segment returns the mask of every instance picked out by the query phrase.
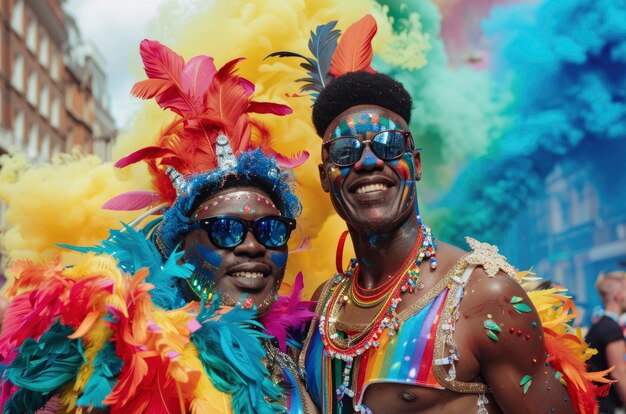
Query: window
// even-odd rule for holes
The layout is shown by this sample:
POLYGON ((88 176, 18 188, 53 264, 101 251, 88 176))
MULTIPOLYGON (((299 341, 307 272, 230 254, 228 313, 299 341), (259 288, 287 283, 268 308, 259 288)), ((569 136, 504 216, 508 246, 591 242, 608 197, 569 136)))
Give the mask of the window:
POLYGON ((57 95, 55 97, 52 104, 50 121, 52 126, 58 129, 59 129, 60 125, 60 99, 57 95))
POLYGON ((39 155, 39 159, 42 161, 48 161, 50 156, 50 135, 46 133, 42 139, 41 146, 41 150, 39 155))
POLYGON ((27 35, 26 40, 26 44, 29 49, 34 53, 36 51, 37 43, 37 22, 35 18, 32 14, 29 14, 29 22, 27 35))
POLYGON ((52 46, 51 50, 50 69, 50 75, 54 81, 59 81, 59 58, 58 60, 59 53, 56 48, 57 47, 52 46))
POLYGON ((22 56, 18 54, 15 54, 14 57, 12 72, 11 82, 14 88, 20 92, 23 92, 24 88, 24 60, 22 56))
POLYGON ((38 95, 37 92, 37 75, 36 71, 32 71, 30 74, 28 81, 27 96, 27 101, 36 107, 38 95))
POLYGON ((38 141, 39 129, 37 123, 34 123, 30 129, 28 140, 28 146, 26 152, 30 159, 34 159, 37 157, 38 149, 38 141))
POLYGON ((15 116, 12 127, 14 136, 14 142, 20 149, 24 139, 24 130, 25 132, 24 115, 22 111, 18 111, 15 116))
POLYGON ((52 157, 60 153, 61 149, 61 147, 60 143, 56 142, 53 147, 52 149, 51 156, 52 157))
POLYGON ((24 0, 16 0, 14 4, 11 19, 11 26, 18 34, 23 35, 24 25, 24 0))
POLYGON ((49 39, 47 35, 42 33, 42 36, 39 48, 39 61, 43 66, 47 68, 49 63, 49 39))
POLYGON ((41 92, 39 103, 39 108, 41 115, 45 117, 47 119, 50 114, 50 103, 49 90, 47 86, 44 86, 41 92))

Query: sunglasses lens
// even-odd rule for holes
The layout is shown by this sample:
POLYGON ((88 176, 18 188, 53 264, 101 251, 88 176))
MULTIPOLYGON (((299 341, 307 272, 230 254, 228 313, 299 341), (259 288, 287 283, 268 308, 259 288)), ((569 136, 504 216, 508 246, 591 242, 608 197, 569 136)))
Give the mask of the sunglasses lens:
POLYGON ((375 136, 370 144, 373 152, 382 160, 388 160, 398 158, 405 150, 405 137, 400 131, 386 131, 380 133, 375 136))
POLYGON ((338 138, 334 140, 329 144, 328 151, 330 160, 335 164, 339 166, 345 166, 355 164, 359 159, 362 152, 362 143, 357 138, 348 137, 344 138, 338 138))
POLYGON ((289 239, 291 230, 287 223, 275 218, 270 217, 257 221, 255 236, 259 242, 267 247, 280 247, 286 244, 289 239))
POLYGON ((211 240, 217 247, 228 248, 236 246, 240 244, 245 236, 246 230, 242 222, 229 218, 220 218, 212 222, 209 234, 211 240))

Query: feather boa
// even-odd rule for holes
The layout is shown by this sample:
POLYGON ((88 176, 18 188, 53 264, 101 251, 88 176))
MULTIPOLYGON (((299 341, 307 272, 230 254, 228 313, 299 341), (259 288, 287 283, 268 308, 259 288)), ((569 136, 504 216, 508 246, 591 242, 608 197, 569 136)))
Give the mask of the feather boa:
POLYGON ((261 322, 268 334, 276 338, 278 342, 280 350, 285 353, 287 349, 287 343, 293 347, 299 348, 303 340, 302 336, 306 335, 305 326, 315 314, 311 309, 314 307, 315 302, 307 301, 301 301, 301 294, 304 287, 302 273, 300 272, 296 277, 292 291, 290 295, 279 296, 267 313, 261 317, 261 322))
MULTIPOLYGON (((45 405, 56 404, 68 411, 78 407, 109 407, 111 413, 166 413, 177 407, 181 412, 204 413, 273 413, 285 410, 278 404, 283 390, 271 381, 262 360, 266 355, 260 339, 267 338, 251 310, 220 308, 217 297, 210 303, 180 305, 178 299, 163 291, 172 288, 178 279, 187 277, 192 269, 178 263, 179 256, 173 255, 164 262, 148 236, 149 229, 138 231, 128 227, 123 231, 111 231, 111 236, 97 247, 75 248, 85 253, 73 267, 62 268, 57 257, 42 263, 19 261, 13 268, 17 275, 8 292, 14 298, 4 318, 4 329, 0 337, 0 363, 6 365, 0 394, 4 412, 34 412, 45 405)), ((280 299, 292 309, 300 309, 295 300, 301 290, 299 283, 298 292, 289 299, 280 299)))
POLYGON ((586 362, 596 351, 588 347, 582 338, 580 330, 572 327, 573 320, 576 316, 574 303, 569 297, 565 295, 566 289, 558 288, 527 292, 536 308, 542 322, 547 355, 546 362, 551 364, 562 376, 561 381, 566 387, 576 413, 584 414, 597 412, 596 395, 601 395, 606 389, 593 384, 595 382, 607 385, 614 381, 604 378, 610 370, 599 372, 586 372, 586 362))

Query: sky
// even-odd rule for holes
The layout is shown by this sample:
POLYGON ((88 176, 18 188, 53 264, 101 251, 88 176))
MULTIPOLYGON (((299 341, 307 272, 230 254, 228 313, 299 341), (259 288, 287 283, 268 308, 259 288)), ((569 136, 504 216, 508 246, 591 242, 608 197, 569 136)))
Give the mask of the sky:
POLYGON ((140 41, 146 37, 148 23, 155 14, 163 0, 110 0, 106 1, 92 0, 68 0, 64 6, 67 12, 76 19, 84 41, 92 43, 99 51, 104 59, 104 70, 108 78, 111 107, 111 111, 117 127, 123 129, 129 125, 134 113, 141 105, 141 101, 131 96, 130 91, 132 86, 137 79, 138 74, 132 72, 131 68, 137 68, 139 56, 138 51, 140 41))

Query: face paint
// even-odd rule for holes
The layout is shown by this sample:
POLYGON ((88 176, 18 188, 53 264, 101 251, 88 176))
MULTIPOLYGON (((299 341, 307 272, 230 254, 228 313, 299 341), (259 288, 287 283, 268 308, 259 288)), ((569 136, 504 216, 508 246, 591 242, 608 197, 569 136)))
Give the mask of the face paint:
POLYGON ((277 252, 271 252, 271 259, 275 264, 276 266, 280 268, 284 268, 286 265, 288 256, 287 253, 277 252))
MULTIPOLYGON (((248 191, 237 191, 225 196, 221 195, 203 203, 198 207, 192 217, 195 219, 202 215, 203 212, 209 210, 209 208, 214 208, 226 203, 243 200, 256 200, 256 201, 275 208, 275 204, 269 198, 262 194, 248 191)), ((250 214, 254 214, 257 210, 247 204, 237 210, 239 212, 250 214)))
POLYGON ((328 170, 329 180, 331 184, 331 188, 335 196, 339 193, 343 181, 350 171, 352 167, 338 167, 332 164, 328 170))
POLYGON ((206 280, 212 280, 213 272, 221 266, 222 257, 216 252, 206 246, 200 245, 195 249, 193 250, 187 260, 196 267, 196 272, 200 273, 204 276, 211 276, 202 278, 206 280))
POLYGON ((388 163, 394 168, 400 177, 403 183, 401 202, 403 206, 407 206, 412 202, 415 197, 416 192, 415 189, 415 166, 413 162, 413 158, 411 153, 405 152, 400 159, 388 163))
POLYGON ((362 135, 363 139, 367 132, 378 132, 386 130, 391 130, 400 129, 397 124, 393 120, 379 114, 363 112, 353 117, 349 117, 338 125, 334 130, 330 138, 337 138, 343 136, 349 136, 362 135))
MULTIPOLYGON (((398 159, 391 161, 382 161, 371 149, 371 145, 366 143, 360 158, 355 164, 347 167, 338 167, 329 160, 325 149, 322 153, 326 175, 325 179, 335 211, 351 226, 355 226, 370 234, 389 233, 407 217, 414 216, 413 206, 416 196, 414 180, 417 169, 411 164, 415 162, 412 152, 404 154, 398 159), (364 188, 369 185, 378 186, 382 184, 386 188, 364 188)), ((369 140, 375 133, 388 130, 407 130, 408 126, 398 115, 376 106, 362 106, 336 119, 325 137, 325 142, 347 136, 356 136, 361 140, 369 140)))

